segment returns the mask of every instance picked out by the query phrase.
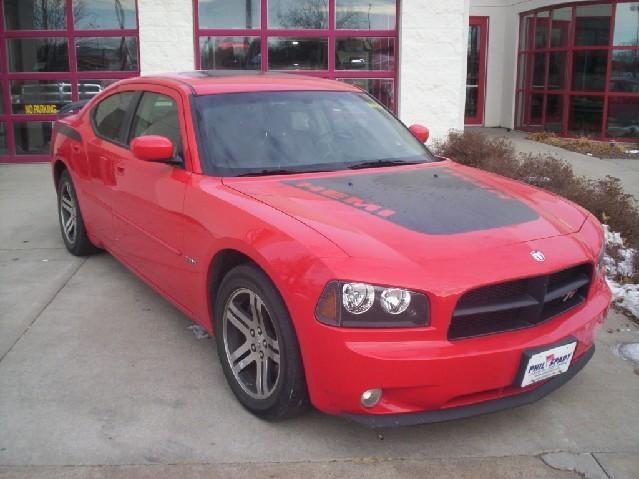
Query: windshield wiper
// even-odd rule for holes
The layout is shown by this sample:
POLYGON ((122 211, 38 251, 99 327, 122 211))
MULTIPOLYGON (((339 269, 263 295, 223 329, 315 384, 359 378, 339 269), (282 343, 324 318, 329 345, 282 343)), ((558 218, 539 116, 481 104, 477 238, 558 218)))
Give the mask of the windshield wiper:
POLYGON ((254 177, 276 175, 286 175, 307 173, 311 173, 324 172, 329 170, 290 170, 286 169, 272 170, 267 170, 266 169, 259 171, 254 171, 238 174, 234 176, 239 177, 254 177))
POLYGON ((419 161, 393 160, 381 159, 383 160, 367 161, 358 163, 348 166, 348 169, 360 169, 369 168, 384 167, 402 165, 409 165, 423 163, 419 161))

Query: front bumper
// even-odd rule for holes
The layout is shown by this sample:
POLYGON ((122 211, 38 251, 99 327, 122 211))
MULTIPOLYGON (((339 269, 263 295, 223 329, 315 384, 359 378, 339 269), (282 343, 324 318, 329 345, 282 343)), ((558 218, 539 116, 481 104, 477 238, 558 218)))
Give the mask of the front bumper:
POLYGON ((405 426, 441 422, 492 413, 529 404, 541 399, 557 389, 574 377, 590 360, 594 356, 595 348, 594 343, 585 353, 573 362, 567 372, 554 377, 535 388, 522 393, 464 406, 424 412, 380 415, 347 414, 344 416, 363 425, 376 428, 405 426))
POLYGON ((611 299, 610 289, 601 279, 595 283, 586 303, 558 317, 531 328, 462 340, 452 341, 437 337, 437 332, 429 329, 394 331, 345 330, 317 324, 314 332, 313 346, 305 349, 304 359, 311 402, 324 412, 348 417, 358 422, 374 426, 406 425, 433 422, 481 414, 530 403, 543 397, 566 382, 586 364, 594 352, 594 338, 605 319, 611 299), (523 351, 557 343, 568 337, 575 337, 577 344, 572 364, 567 372, 548 381, 523 388, 513 385, 521 363, 523 351), (374 408, 364 408, 360 402, 361 393, 371 388, 382 388, 382 400, 374 408))

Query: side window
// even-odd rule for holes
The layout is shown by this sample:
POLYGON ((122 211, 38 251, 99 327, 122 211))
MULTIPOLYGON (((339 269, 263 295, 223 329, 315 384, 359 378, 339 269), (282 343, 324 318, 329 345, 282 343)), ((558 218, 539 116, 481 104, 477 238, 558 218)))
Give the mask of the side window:
POLYGON ((162 94, 146 92, 144 93, 134 116, 129 141, 139 136, 150 135, 158 135, 163 136, 171 140, 174 146, 174 158, 179 161, 183 161, 181 136, 179 126, 178 109, 175 102, 172 98, 162 94))
POLYGON ((96 132, 101 136, 107 139, 118 142, 121 140, 121 132, 124 125, 128 109, 135 95, 135 92, 124 92, 107 97, 97 105, 93 112, 93 119, 96 132))

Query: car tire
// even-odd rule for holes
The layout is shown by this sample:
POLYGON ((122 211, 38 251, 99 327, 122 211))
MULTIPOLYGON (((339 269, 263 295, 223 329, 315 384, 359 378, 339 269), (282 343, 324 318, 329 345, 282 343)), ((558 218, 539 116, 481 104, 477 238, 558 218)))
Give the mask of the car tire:
POLYGON ((244 264, 232 269, 224 278, 220 286, 215 303, 214 327, 218 354, 226 378, 233 392, 242 405, 253 414, 263 419, 276 420, 296 416, 308 407, 308 396, 298 341, 287 309, 278 291, 266 275, 256 265, 244 264))
POLYGON ((66 169, 61 175, 57 186, 58 216, 62 238, 67 249, 70 253, 76 256, 85 256, 99 251, 91 242, 88 237, 80 209, 78 200, 75 188, 69 173, 66 169))

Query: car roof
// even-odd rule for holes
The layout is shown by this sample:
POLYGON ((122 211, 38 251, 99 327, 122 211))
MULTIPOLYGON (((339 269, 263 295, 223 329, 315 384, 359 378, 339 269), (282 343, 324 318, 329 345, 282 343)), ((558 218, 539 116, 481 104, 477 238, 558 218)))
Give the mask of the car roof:
POLYGON ((342 91, 357 92, 362 91, 355 86, 343 82, 308 76, 284 73, 268 72, 209 71, 202 70, 186 72, 156 74, 124 80, 122 83, 156 82, 162 84, 173 84, 177 86, 187 86, 193 94, 201 95, 228 93, 272 91, 342 91))

